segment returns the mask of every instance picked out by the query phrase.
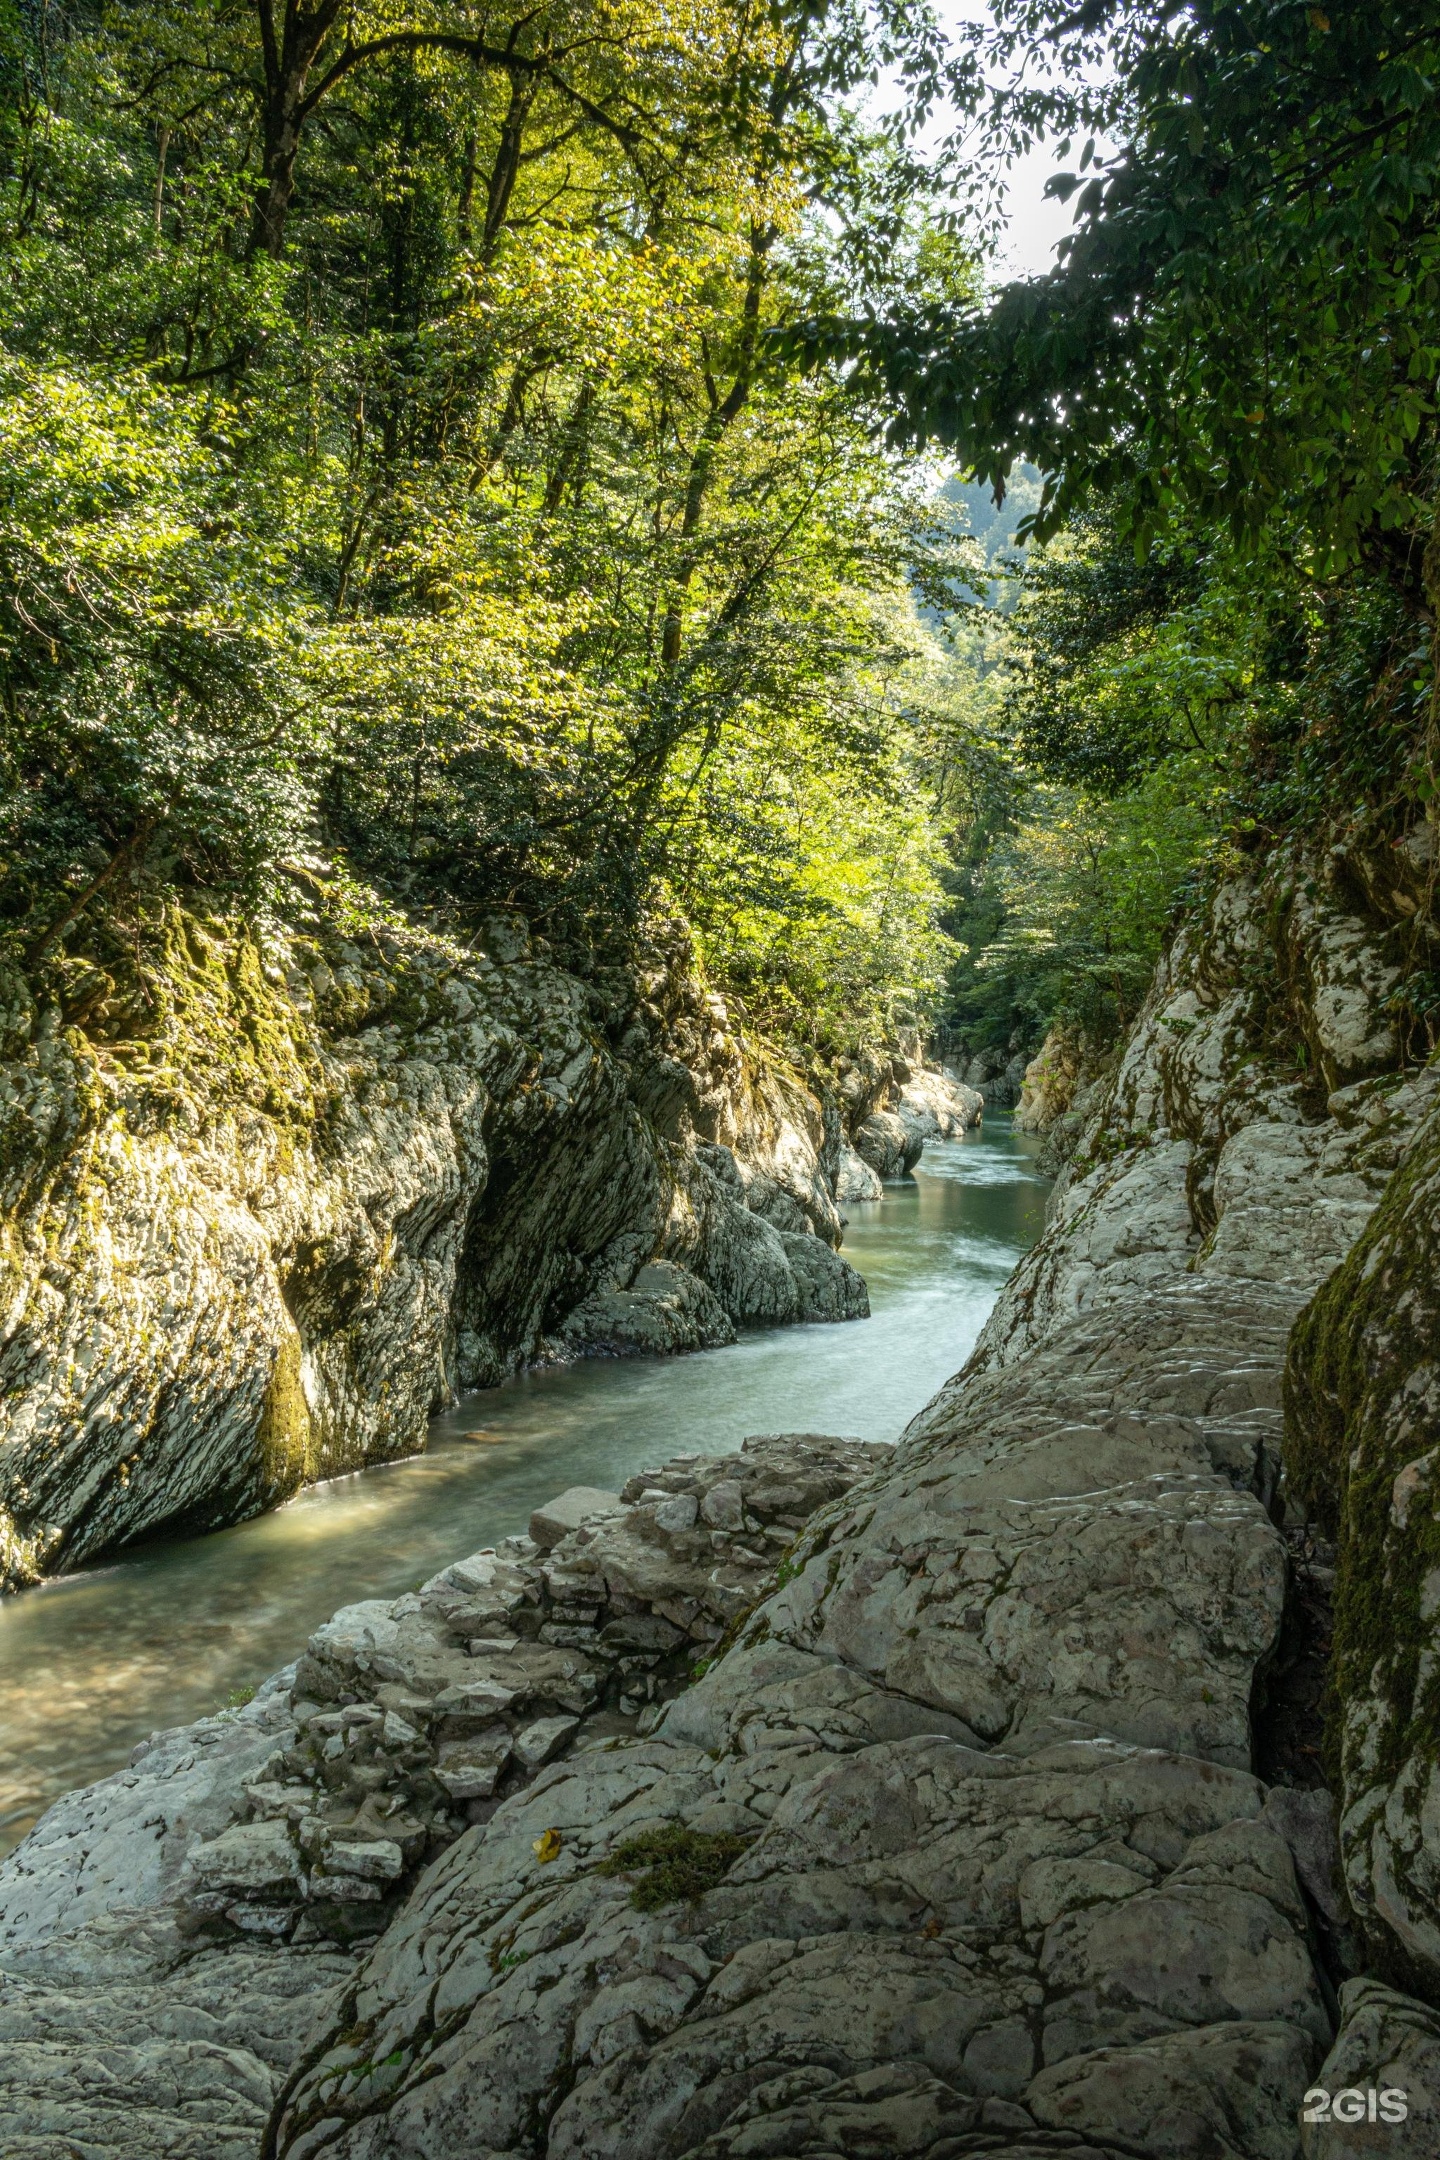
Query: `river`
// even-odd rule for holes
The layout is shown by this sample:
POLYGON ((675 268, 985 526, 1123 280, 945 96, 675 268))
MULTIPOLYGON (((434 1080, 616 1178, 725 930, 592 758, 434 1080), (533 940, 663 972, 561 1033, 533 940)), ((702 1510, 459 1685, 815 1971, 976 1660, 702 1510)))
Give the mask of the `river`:
POLYGON ((312 1488, 273 1513, 205 1538, 161 1540, 0 1603, 0 1852, 11 1848, 58 1793, 112 1772, 151 1730, 192 1721, 294 1657, 313 1628, 345 1602, 398 1595, 452 1559, 524 1527, 533 1508, 571 1483, 609 1487, 679 1451, 726 1452, 754 1432, 814 1431, 889 1441, 966 1357, 1004 1279, 1042 1230, 1046 1183, 1034 1167, 1038 1147, 993 1113, 982 1132, 928 1148, 914 1176, 873 1203, 849 1204, 844 1250, 868 1280, 873 1311, 869 1322, 753 1331, 733 1347, 678 1359, 598 1360, 532 1373, 501 1388, 473 1395, 433 1422, 427 1453, 312 1488))

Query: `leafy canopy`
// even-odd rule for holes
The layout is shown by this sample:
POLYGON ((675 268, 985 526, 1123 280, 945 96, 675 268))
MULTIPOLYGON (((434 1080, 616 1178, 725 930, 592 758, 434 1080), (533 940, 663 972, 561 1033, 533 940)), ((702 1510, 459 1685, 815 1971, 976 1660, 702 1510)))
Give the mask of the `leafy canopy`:
POLYGON ((1081 155, 1051 186, 1076 202, 1077 223, 1059 268, 975 304, 877 308, 811 326, 810 349, 858 357, 898 408, 895 438, 942 440, 997 486, 1022 458, 1050 475, 1036 530, 1050 533, 1093 491, 1124 489, 1128 523, 1143 543, 1182 511, 1224 524, 1240 542, 1277 534, 1320 576, 1363 562, 1382 567, 1413 604, 1424 604, 1424 548, 1431 521, 1440 358, 1440 23, 1423 0, 1191 0, 1179 10, 1152 0, 997 0, 994 33, 973 33, 995 84, 987 122, 1003 156, 1044 132, 1064 136, 1059 155, 1081 155), (1122 146, 1110 159, 1094 155, 1105 135, 1122 146))
POLYGON ((699 923, 712 967, 807 1040, 913 1004, 940 971, 938 826, 913 804, 927 735, 911 701, 922 645, 906 596, 941 592, 961 561, 929 501, 925 463, 882 449, 864 389, 839 368, 798 376, 772 335, 820 308, 876 307, 913 289, 953 303, 975 272, 904 126, 866 123, 852 97, 880 65, 900 77, 913 119, 939 94, 944 50, 927 8, 897 0, 784 15, 731 0, 565 0, 523 11, 450 0, 209 0, 181 9, 132 0, 103 12, 6 17, 12 98, 0 158, 0 425, 10 457, 0 544, 0 926, 31 955, 92 948, 112 971, 144 971, 145 927, 167 889, 266 903, 299 850, 339 848, 404 899, 458 913, 516 905, 575 954, 623 948, 648 908, 679 906, 699 923))

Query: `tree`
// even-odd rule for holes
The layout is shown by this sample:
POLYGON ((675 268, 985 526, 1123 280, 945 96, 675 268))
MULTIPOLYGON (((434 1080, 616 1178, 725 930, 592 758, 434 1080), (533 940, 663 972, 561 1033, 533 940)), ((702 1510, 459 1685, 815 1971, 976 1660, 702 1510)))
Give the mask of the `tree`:
MULTIPOLYGON (((1238 557, 1224 532, 1187 517, 1137 561, 1121 530, 1123 507, 1102 499, 1025 557, 1014 606, 1000 617, 1000 664, 988 680, 998 776, 960 865, 951 927, 964 951, 950 978, 947 1017, 972 1049, 1020 1036, 1032 1048, 1044 1026, 1059 1018, 1100 1047, 1132 1018, 1179 904, 1262 829, 1287 819, 1353 813, 1358 792, 1394 787, 1393 744, 1382 729, 1368 759, 1348 754, 1337 763, 1320 727, 1328 689, 1373 683, 1397 611, 1349 606, 1288 570, 1282 553, 1238 557)), ((995 620, 994 610, 971 604, 967 613, 995 620)))
POLYGON ((787 22, 723 3, 515 16, 515 54, 572 52, 562 79, 480 60, 454 38, 509 39, 505 18, 459 7, 276 11, 217 3, 188 12, 131 5, 22 52, 28 95, 0 183, 0 324, 15 441, 48 397, 74 435, 45 439, 72 492, 51 501, 41 458, 21 467, 0 598, 0 665, 11 699, 0 912, 12 948, 103 946, 106 966, 142 965, 147 922, 176 890, 279 906, 296 848, 338 851, 392 893, 466 921, 497 903, 521 908, 573 957, 630 950, 649 908, 681 906, 697 918, 710 962, 797 1037, 914 1000, 937 973, 938 856, 931 814, 908 812, 915 749, 894 615, 910 577, 943 585, 948 555, 914 462, 878 448, 862 393, 839 371, 800 378, 769 333, 813 309, 919 283, 955 295, 974 274, 904 139, 848 112, 844 94, 880 51, 907 51, 920 98, 935 39, 922 10, 898 4, 870 35, 859 11, 787 22), (272 61, 305 106, 280 173, 261 123, 272 61), (256 201, 275 211, 257 244, 256 201))
POLYGON ((1132 529, 1142 545, 1180 509, 1225 523, 1240 542, 1281 533, 1307 570, 1323 575, 1360 561, 1382 569, 1411 606, 1433 613, 1440 598, 1440 548, 1430 545, 1436 490, 1436 385, 1440 370, 1440 29, 1426 0, 1191 0, 1179 11, 1144 0, 1090 0, 1077 10, 1044 0, 1001 0, 990 60, 1041 59, 1053 72, 997 93, 990 117, 996 141, 1008 152, 1043 128, 1087 141, 1076 170, 1051 184, 1077 200, 1078 222, 1061 267, 969 309, 877 310, 871 318, 817 325, 811 346, 860 357, 899 409, 894 438, 945 441, 997 488, 1019 458, 1050 475, 1036 530, 1049 533, 1093 490, 1124 489, 1132 529), (1094 134, 1106 128, 1123 143, 1113 159, 1093 162, 1094 134))
POLYGON ((248 246, 278 258, 284 253, 305 138, 356 81, 398 59, 457 66, 476 103, 494 118, 486 168, 477 171, 478 139, 468 136, 469 194, 484 184, 478 231, 482 253, 493 248, 527 152, 526 133, 540 119, 553 150, 596 130, 642 164, 663 161, 675 133, 677 91, 699 62, 726 74, 752 55, 743 20, 722 7, 677 21, 641 1, 549 0, 547 5, 509 9, 459 0, 417 5, 390 0, 201 0, 183 9, 141 4, 114 18, 117 54, 135 105, 166 115, 159 126, 181 132, 215 104, 232 114, 246 137, 252 196, 248 246))

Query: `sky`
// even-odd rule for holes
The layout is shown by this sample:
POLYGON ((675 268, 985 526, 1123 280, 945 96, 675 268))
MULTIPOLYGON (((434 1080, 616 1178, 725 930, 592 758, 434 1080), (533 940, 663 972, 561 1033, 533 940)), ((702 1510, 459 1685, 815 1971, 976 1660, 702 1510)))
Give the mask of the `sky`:
POLYGON ((1041 145, 1012 167, 1006 191, 1006 235, 997 269, 1014 278, 1038 275, 1055 267, 1054 248, 1070 228, 1074 207, 1043 196, 1044 183, 1062 167, 1051 146, 1041 145))
MULTIPOLYGON (((1062 161, 1056 155, 1056 144, 1040 144, 1011 168, 1006 185, 1006 239, 995 267, 1000 279, 1041 275, 1055 267, 1054 248, 1071 228, 1074 207, 1043 195, 1045 183, 1061 169, 1074 169, 1074 158, 1062 161)), ((989 19, 987 0, 936 0, 936 13, 947 28, 966 22, 983 22, 989 19)), ((940 110, 920 139, 932 136, 937 140, 945 132, 950 117, 940 110)), ((1102 155, 1110 146, 1102 142, 1097 145, 1102 155)))

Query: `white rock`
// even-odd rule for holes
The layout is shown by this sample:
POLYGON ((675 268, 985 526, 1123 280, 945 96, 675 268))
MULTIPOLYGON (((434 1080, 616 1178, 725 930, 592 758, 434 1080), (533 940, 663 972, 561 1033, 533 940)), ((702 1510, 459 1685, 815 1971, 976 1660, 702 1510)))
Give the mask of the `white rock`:
POLYGON ((299 1853, 283 1820, 275 1819, 235 1825, 213 1840, 196 1846, 189 1856, 188 1867, 198 1887, 264 1898, 296 1893, 303 1872, 299 1853))
POLYGON ((604 1489, 576 1486, 567 1489, 532 1513, 529 1523, 529 1535, 543 1551, 549 1551, 567 1534, 592 1518, 609 1514, 620 1507, 619 1494, 604 1489))
POLYGON ((516 1699, 516 1691, 493 1679, 478 1679, 446 1688, 436 1699, 436 1709, 443 1716, 494 1715, 506 1711, 516 1699))
POLYGON ((487 1733, 443 1744, 439 1751, 434 1773, 438 1781, 454 1800, 464 1801, 490 1797, 512 1752, 512 1738, 507 1728, 499 1727, 487 1733))
POLYGON ((666 1497, 655 1509, 655 1521, 658 1528, 668 1533, 682 1533, 694 1527, 699 1513, 699 1503, 694 1493, 683 1493, 666 1497))
POLYGON ((358 1877, 369 1881, 389 1881, 397 1879, 404 1871, 402 1848, 393 1840, 383 1839, 352 1841, 333 1834, 325 1843, 323 1865, 326 1877, 338 1874, 358 1877))
POLYGON ((308 1895, 311 1899, 347 1904, 371 1903, 380 1901, 382 1893, 377 1882, 368 1878, 342 1872, 326 1873, 318 1870, 309 1877, 308 1895))
POLYGON ((727 1530, 739 1529, 743 1520, 743 1489, 738 1481, 726 1479, 712 1485, 706 1493, 700 1505, 700 1515, 708 1525, 727 1530))
POLYGON ((836 1198, 843 1203, 870 1202, 882 1199, 884 1189, 881 1177, 849 1144, 842 1142, 836 1181, 836 1198))
POLYGON ((880 1178, 892 1179, 907 1173, 923 1153, 924 1135, 895 1113, 876 1110, 858 1126, 853 1135, 854 1149, 880 1178))
POLYGON ((910 1078, 902 1085, 896 1103, 896 1113, 923 1139, 952 1139, 983 1122, 984 1096, 977 1090, 934 1068, 913 1069, 910 1078))
MULTIPOLYGON (((117 1954, 171 1909, 185 1878, 186 1853, 230 1828, 247 1810, 246 1785, 261 1777, 296 1736, 285 1698, 265 1691, 243 1710, 155 1736, 140 1764, 57 1801, 16 1850, 0 1862, 0 1963, 40 1955, 57 1936, 80 1929, 99 1929, 117 1954)), ((92 1954, 103 1963, 101 1942, 92 1954)))
POLYGON ((550 1717, 534 1721, 515 1737, 514 1752, 528 1768, 535 1769, 552 1760, 580 1728, 580 1720, 572 1717, 550 1717))

